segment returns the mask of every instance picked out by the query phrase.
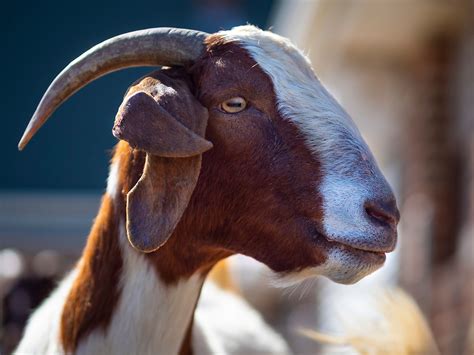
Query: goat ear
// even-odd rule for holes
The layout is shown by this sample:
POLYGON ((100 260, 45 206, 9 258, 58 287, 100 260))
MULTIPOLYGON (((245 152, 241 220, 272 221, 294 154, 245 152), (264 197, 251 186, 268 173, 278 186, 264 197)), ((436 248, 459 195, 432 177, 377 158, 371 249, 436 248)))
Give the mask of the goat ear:
POLYGON ((198 179, 201 165, 201 155, 184 158, 168 158, 160 157, 147 153, 144 171, 140 179, 127 196, 127 220, 126 224, 128 239, 135 248, 143 252, 153 252, 162 246, 170 237, 186 208, 198 179))
POLYGON ((113 131, 115 136, 126 141, 133 147, 146 152, 146 159, 142 175, 134 187, 128 192, 126 211, 127 218, 126 225, 128 238, 133 247, 143 252, 151 252, 157 250, 169 239, 185 210, 193 192, 199 176, 201 164, 201 154, 211 148, 212 144, 203 138, 207 124, 208 112, 192 94, 189 81, 186 74, 179 70, 168 69, 159 71, 143 79, 136 85, 131 87, 117 115, 113 131))
MULTIPOLYGON (((213 144, 201 137, 185 126, 175 117, 166 110, 152 97, 144 91, 140 91, 134 93, 125 99, 118 111, 113 129, 114 136, 118 138, 126 141, 133 147, 161 157, 188 157, 201 154, 211 148, 213 144)), ((200 114, 193 118, 200 124, 206 126, 208 113, 204 107, 200 106, 200 114)), ((190 109, 184 106, 183 109, 190 109)))

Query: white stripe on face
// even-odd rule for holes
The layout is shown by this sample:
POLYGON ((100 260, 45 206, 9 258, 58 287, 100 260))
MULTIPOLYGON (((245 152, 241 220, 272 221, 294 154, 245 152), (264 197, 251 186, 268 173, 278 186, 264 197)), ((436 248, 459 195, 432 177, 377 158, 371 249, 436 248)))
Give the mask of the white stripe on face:
POLYGON ((238 41, 241 46, 245 48, 262 69, 272 80, 277 100, 278 109, 282 117, 296 124, 305 137, 309 148, 322 161, 324 169, 328 172, 336 170, 342 173, 348 173, 352 170, 346 162, 350 159, 360 159, 360 154, 367 154, 368 150, 352 120, 339 104, 326 90, 313 72, 309 60, 287 39, 267 31, 263 31, 251 26, 241 26, 228 31, 220 32, 224 38, 230 41, 238 41))

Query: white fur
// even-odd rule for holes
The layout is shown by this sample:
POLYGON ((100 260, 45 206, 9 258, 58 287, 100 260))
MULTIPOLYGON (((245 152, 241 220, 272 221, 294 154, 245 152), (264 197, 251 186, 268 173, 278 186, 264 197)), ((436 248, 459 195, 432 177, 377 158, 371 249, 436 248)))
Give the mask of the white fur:
POLYGON ((283 338, 269 327, 258 312, 240 297, 219 288, 211 282, 206 282, 203 288, 201 297, 195 315, 195 325, 193 331, 193 349, 196 354, 217 354, 222 355, 231 354, 238 355, 245 354, 262 355, 277 354, 281 355, 291 353, 283 338))
POLYGON ((60 344, 59 333, 59 329, 61 317, 61 312, 63 307, 77 274, 76 268, 62 281, 60 285, 43 303, 34 313, 30 318, 26 327, 22 340, 14 353, 19 355, 48 354, 59 354, 64 353, 60 344))
POLYGON ((113 161, 115 162, 112 162, 109 168, 109 173, 107 181, 107 186, 106 191, 109 196, 113 199, 117 199, 119 192, 119 165, 118 161, 113 161))

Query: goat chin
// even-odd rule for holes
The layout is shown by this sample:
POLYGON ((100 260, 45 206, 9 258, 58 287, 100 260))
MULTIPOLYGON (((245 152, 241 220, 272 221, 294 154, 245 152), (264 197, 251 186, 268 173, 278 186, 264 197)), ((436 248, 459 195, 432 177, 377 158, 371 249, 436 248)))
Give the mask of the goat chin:
POLYGON ((336 313, 337 321, 341 326, 343 334, 333 335, 324 332, 307 329, 298 329, 301 334, 323 345, 323 350, 320 354, 333 354, 336 348, 343 354, 369 354, 402 355, 418 354, 427 355, 439 354, 433 335, 420 309, 412 297, 399 288, 390 289, 386 288, 378 288, 360 297, 361 304, 356 307, 340 309, 336 306, 336 313), (368 310, 370 307, 371 311, 365 312, 360 310, 368 310))

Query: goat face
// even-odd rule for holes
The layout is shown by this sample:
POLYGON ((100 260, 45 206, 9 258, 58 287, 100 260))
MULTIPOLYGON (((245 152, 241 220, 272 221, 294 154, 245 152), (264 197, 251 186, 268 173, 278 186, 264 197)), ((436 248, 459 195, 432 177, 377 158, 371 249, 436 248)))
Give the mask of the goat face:
POLYGON ((283 281, 292 282, 316 274, 322 274, 340 283, 352 283, 380 267, 385 259, 385 252, 393 251, 396 241, 396 226, 399 217, 393 193, 378 168, 369 150, 349 116, 321 85, 304 56, 286 40, 273 34, 247 26, 220 33, 208 39, 208 52, 193 69, 198 99, 210 111, 206 137, 214 144, 214 148, 205 154, 199 183, 194 200, 207 201, 205 209, 223 218, 211 241, 231 250, 251 256, 286 276, 283 281))
POLYGON ((133 246, 144 252, 155 251, 175 236, 191 232, 190 247, 197 253, 212 250, 219 256, 240 253, 251 256, 265 264, 291 282, 314 275, 323 275, 343 284, 355 282, 384 264, 386 252, 393 250, 396 242, 396 226, 399 218, 393 194, 358 131, 346 113, 322 86, 314 74, 307 59, 286 39, 251 26, 245 26, 211 35, 186 30, 166 29, 145 30, 116 37, 95 47, 73 62, 55 80, 43 98, 20 144, 21 149, 58 105, 79 88, 105 73, 128 66, 158 64, 182 66, 155 72, 130 88, 117 116, 113 132, 115 136, 147 154, 141 175, 126 196, 127 234, 133 246), (156 43, 163 47, 157 55, 156 43))

